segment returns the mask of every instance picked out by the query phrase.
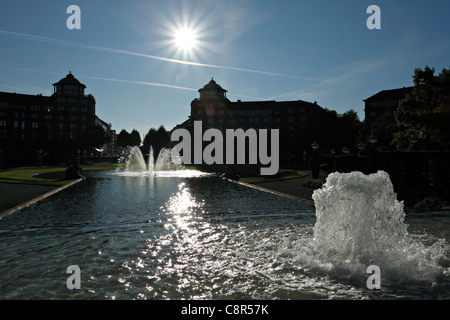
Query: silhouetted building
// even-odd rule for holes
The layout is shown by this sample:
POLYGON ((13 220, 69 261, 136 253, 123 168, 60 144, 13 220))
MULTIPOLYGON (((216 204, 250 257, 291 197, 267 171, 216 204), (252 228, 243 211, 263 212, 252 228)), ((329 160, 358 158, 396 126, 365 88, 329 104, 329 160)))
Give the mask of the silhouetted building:
POLYGON ((101 147, 98 149, 101 154, 105 156, 113 156, 118 155, 117 139, 117 135, 115 130, 112 129, 112 125, 109 123, 107 123, 96 116, 95 122, 97 126, 101 127, 104 131, 107 139, 106 143, 101 147))
POLYGON ((365 118, 366 124, 372 126, 375 121, 382 116, 386 114, 392 114, 396 110, 398 106, 400 101, 404 99, 406 95, 411 93, 414 87, 404 87, 399 89, 385 90, 381 91, 374 95, 364 100, 365 104, 365 118))
POLYGON ((202 121, 202 129, 215 128, 221 130, 240 128, 244 130, 251 129, 279 129, 280 137, 280 162, 286 162, 287 157, 295 157, 297 162, 301 159, 303 150, 310 151, 312 142, 317 139, 315 134, 322 129, 318 124, 324 111, 316 102, 312 103, 300 100, 292 101, 240 101, 232 102, 226 96, 227 91, 212 79, 204 87, 198 90, 200 96, 191 102, 191 112, 189 121, 177 126, 186 128, 193 125, 193 121, 202 121))
POLYGON ((88 127, 96 125, 95 107, 96 103, 92 95, 85 95, 86 86, 78 81, 70 72, 66 77, 54 84, 54 93, 50 96, 34 95, 0 92, 0 149, 3 150, 5 165, 12 165, 36 163, 36 155, 41 155, 50 162, 67 161, 78 150, 87 148, 89 138, 82 135, 88 127))

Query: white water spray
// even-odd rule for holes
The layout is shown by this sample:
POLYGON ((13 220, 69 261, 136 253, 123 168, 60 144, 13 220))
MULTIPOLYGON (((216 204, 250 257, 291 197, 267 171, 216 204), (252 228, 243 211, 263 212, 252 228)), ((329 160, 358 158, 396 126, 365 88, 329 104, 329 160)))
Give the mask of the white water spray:
POLYGON ((377 173, 366 175, 360 172, 342 173, 331 173, 322 188, 314 191, 313 198, 316 208, 316 221, 313 231, 312 252, 317 263, 331 270, 344 270, 351 273, 364 273, 367 267, 372 264, 377 265, 381 268, 383 275, 395 279, 433 280, 437 274, 442 274, 443 270, 439 265, 439 260, 445 256, 442 242, 438 241, 428 247, 406 231, 408 226, 404 223, 405 215, 403 203, 398 201, 391 182, 387 173, 381 170, 377 173))

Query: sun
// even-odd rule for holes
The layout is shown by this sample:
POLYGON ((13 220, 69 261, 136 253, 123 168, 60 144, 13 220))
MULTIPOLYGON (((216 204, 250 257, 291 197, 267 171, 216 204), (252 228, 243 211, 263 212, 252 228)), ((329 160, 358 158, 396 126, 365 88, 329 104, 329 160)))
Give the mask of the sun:
POLYGON ((176 46, 180 49, 184 51, 188 51, 193 49, 196 47, 197 43, 197 35, 195 31, 192 29, 183 27, 176 30, 174 36, 174 41, 176 46))

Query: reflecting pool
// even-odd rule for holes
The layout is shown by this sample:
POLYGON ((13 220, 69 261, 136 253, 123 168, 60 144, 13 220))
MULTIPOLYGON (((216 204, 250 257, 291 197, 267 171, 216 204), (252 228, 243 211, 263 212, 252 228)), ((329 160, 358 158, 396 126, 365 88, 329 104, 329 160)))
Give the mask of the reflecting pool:
MULTIPOLYGON (((351 256, 347 256, 353 267, 328 259, 336 253, 332 250, 324 250, 325 240, 316 247, 314 236, 316 221, 316 208, 312 205, 259 190, 196 171, 183 170, 158 174, 108 171, 87 173, 85 180, 46 199, 3 218, 0 222, 0 299, 450 299, 450 286, 448 246, 450 242, 450 213, 408 213, 405 220, 408 229, 409 245, 437 249, 429 250, 430 262, 435 268, 434 273, 422 278, 407 268, 417 268, 419 264, 398 263, 386 274, 381 266, 381 290, 370 290, 365 283, 370 275, 365 272, 366 265, 378 263, 375 255, 355 266, 351 256), (81 271, 81 290, 69 290, 65 284, 68 278, 67 267, 77 264, 81 271)), ((397 259, 418 261, 416 256, 406 255, 397 259)))

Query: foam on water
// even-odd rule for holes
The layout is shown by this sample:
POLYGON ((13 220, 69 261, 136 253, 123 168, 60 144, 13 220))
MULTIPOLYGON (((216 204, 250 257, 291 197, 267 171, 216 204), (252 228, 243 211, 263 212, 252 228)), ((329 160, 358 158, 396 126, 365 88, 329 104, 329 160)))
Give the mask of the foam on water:
POLYGON ((418 239, 419 235, 408 234, 408 226, 405 222, 405 213, 403 203, 398 201, 391 182, 387 173, 382 170, 374 174, 366 175, 360 172, 342 173, 331 173, 322 188, 314 191, 313 196, 316 208, 316 222, 313 229, 313 237, 310 248, 303 248, 299 258, 308 265, 339 274, 364 274, 368 265, 378 265, 381 269, 383 277, 393 281, 408 281, 412 280, 425 281, 434 281, 435 277, 444 272, 438 261, 445 258, 444 242, 440 240, 428 246, 418 239))

